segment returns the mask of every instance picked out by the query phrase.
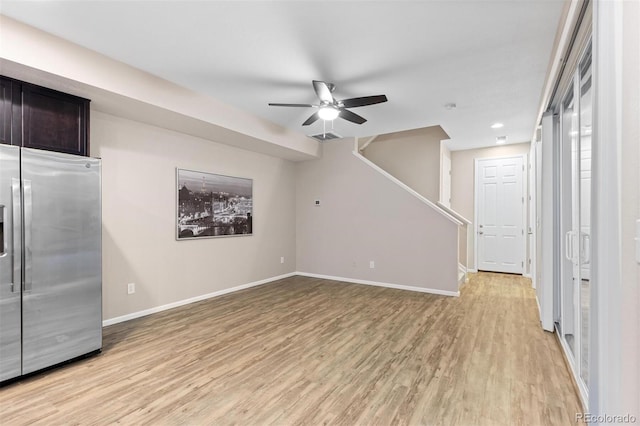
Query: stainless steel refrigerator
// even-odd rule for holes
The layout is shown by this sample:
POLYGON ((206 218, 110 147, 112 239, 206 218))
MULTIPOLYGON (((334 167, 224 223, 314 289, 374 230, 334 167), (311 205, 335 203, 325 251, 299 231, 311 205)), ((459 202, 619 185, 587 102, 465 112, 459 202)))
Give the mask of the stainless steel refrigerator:
POLYGON ((97 159, 4 145, 0 145, 0 382, 33 372, 102 349, 101 280, 101 161, 97 159))

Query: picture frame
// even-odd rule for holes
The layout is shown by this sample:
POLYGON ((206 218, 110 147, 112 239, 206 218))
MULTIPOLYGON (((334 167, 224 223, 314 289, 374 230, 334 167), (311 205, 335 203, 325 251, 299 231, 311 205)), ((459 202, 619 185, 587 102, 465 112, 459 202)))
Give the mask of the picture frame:
POLYGON ((176 240, 180 241, 185 240, 239 236, 249 236, 253 234, 253 179, 243 178, 185 169, 176 168, 176 240))

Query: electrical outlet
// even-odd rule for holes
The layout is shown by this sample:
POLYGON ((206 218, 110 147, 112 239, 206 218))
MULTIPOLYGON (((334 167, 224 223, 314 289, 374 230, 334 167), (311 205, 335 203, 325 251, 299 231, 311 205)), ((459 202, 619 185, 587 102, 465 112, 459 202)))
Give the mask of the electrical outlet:
POLYGON ((135 293, 135 283, 129 283, 127 286, 127 293, 130 295, 135 293))
POLYGON ((283 264, 284 264, 285 260, 285 257, 281 257, 280 259, 280 263, 283 264))
POLYGON ((375 263, 372 259, 369 263, 369 265, 370 269, 374 269, 375 267, 375 263))

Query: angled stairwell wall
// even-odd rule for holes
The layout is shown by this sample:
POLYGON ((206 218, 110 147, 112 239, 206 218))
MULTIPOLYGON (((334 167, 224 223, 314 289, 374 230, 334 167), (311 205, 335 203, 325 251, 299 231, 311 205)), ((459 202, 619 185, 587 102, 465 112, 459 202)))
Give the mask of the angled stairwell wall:
POLYGON ((463 223, 458 230, 458 258, 460 281, 464 280, 470 265, 469 260, 470 241, 472 230, 470 221, 451 208, 440 204, 442 141, 449 139, 449 135, 439 125, 391 133, 364 139, 364 143, 359 147, 362 155, 433 203, 450 214, 463 223))
POLYGON ((458 295, 458 227, 460 222, 354 151, 354 139, 343 139, 322 143, 322 158, 296 164, 296 238, 297 269, 300 273, 376 285, 381 285, 449 295, 458 295), (375 268, 369 267, 372 260, 375 268))
POLYGON ((440 184, 440 141, 450 139, 446 132, 439 126, 433 126, 422 128, 379 135, 361 151, 362 155, 410 187, 429 200, 435 203, 439 200, 440 184))

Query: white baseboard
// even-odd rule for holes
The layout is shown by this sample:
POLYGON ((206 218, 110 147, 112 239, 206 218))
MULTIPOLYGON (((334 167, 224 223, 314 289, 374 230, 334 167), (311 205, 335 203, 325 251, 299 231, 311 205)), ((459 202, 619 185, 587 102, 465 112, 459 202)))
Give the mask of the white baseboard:
MULTIPOLYGON (((542 328, 544 329, 544 327, 542 327, 542 312, 541 308, 537 294, 536 294, 535 298, 538 309, 540 323, 542 328)), ((551 331, 550 329, 549 331, 551 331)))
POLYGON ((301 272, 293 272, 289 273, 245 284, 194 297, 151 308, 112 318, 103 321, 103 327, 127 321, 178 307, 227 294, 250 288, 297 275, 330 280, 383 287, 441 295, 458 297, 460 293, 451 291, 401 285, 349 278, 324 275, 301 272))
POLYGON ((538 309, 539 316, 541 328, 546 331, 553 332, 554 332, 554 330, 555 326, 553 322, 551 323, 551 327, 545 327, 545 324, 542 318, 543 317, 542 310, 538 297, 537 292, 535 298, 538 309))
POLYGON ((227 294, 279 280, 293 276, 298 274, 295 272, 289 273, 233 287, 202 295, 147 309, 117 317, 109 319, 103 321, 103 327, 134 319, 163 311, 177 307, 227 294))
POLYGON ((419 287, 402 285, 373 281, 349 278, 302 272, 299 271, 295 274, 302 276, 345 282, 359 284, 369 285, 396 289, 426 293, 448 296, 459 297, 460 293, 459 291, 451 291, 419 287))
POLYGON ((467 272, 470 273, 476 273, 479 271, 476 269, 467 269, 467 272))

